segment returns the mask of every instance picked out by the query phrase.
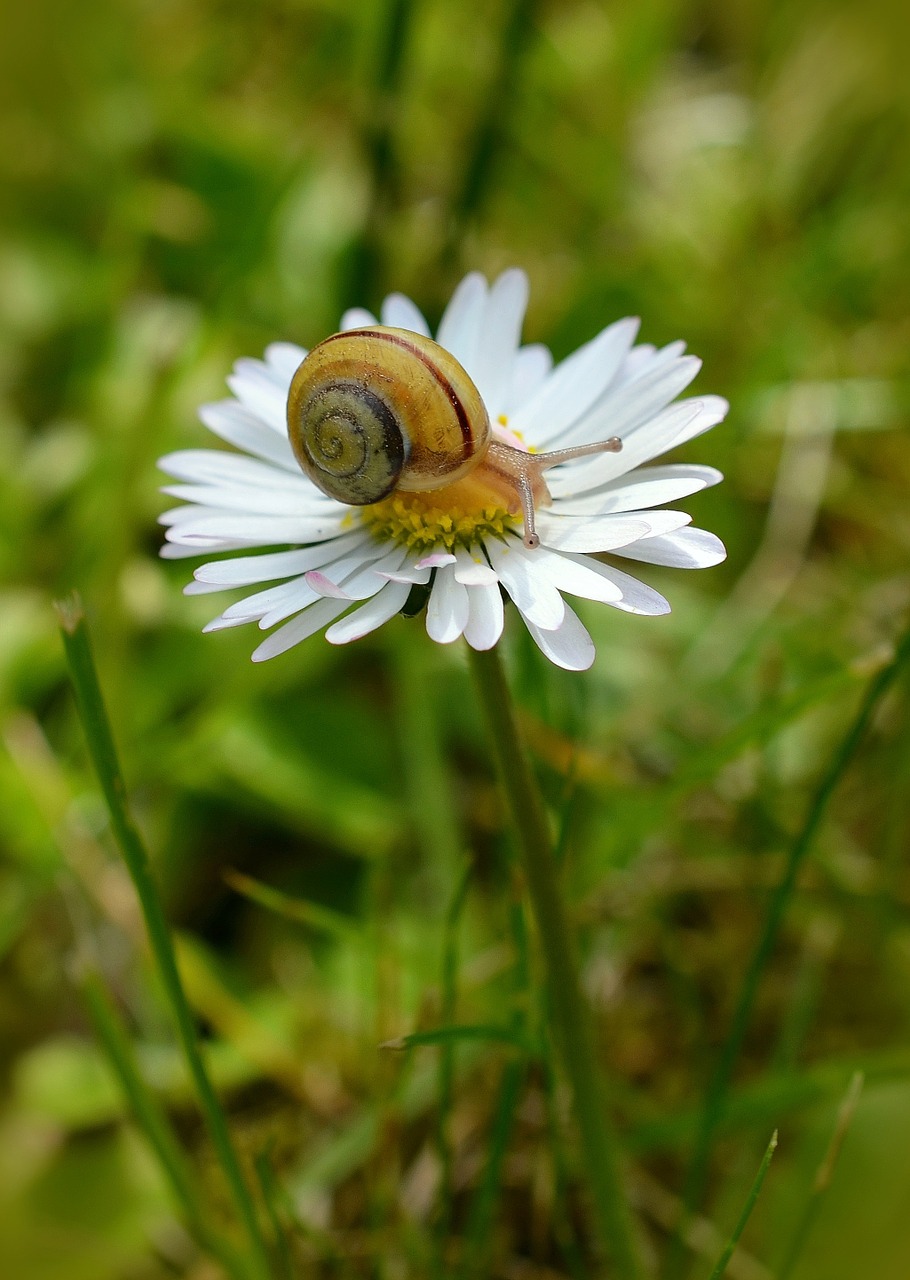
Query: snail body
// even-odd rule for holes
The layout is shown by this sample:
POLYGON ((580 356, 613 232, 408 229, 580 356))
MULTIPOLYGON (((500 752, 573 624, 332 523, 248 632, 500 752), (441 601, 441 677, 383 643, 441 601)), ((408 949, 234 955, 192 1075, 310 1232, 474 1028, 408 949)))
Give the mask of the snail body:
POLYGON ((479 506, 494 499, 513 515, 524 515, 524 545, 533 548, 540 544, 535 529, 535 507, 551 500, 542 472, 568 459, 622 448, 618 438, 535 456, 494 438, 487 410, 476 386, 457 359, 433 340, 411 331, 385 326, 372 326, 336 333, 314 347, 300 364, 291 381, 287 405, 288 438, 298 463, 315 485, 332 498, 349 505, 368 506, 398 492, 474 489, 479 506))

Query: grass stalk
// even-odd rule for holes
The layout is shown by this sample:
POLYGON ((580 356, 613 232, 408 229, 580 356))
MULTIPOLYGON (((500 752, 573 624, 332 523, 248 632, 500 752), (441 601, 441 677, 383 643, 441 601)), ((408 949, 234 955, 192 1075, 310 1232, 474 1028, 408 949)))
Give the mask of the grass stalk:
POLYGON ((248 1275, 245 1263, 209 1223, 206 1210, 197 1192, 194 1177, 166 1114, 141 1075, 128 1034, 99 974, 88 971, 81 980, 82 992, 98 1039, 105 1052, 135 1119, 155 1154, 188 1229, 201 1248, 220 1261, 232 1278, 243 1280, 248 1275))
POLYGON ((68 665, 91 758, 104 795, 114 837, 122 854, 139 899, 151 949, 204 1119, 249 1246, 248 1274, 258 1280, 268 1280, 270 1269, 268 1254, 255 1207, 219 1101, 203 1059, 192 1014, 178 970, 174 945, 143 841, 131 817, 125 787, 91 649, 90 639, 82 605, 75 595, 56 605, 68 665))
POLYGON ((762 976, 772 955, 786 909, 793 895, 798 875, 812 846, 833 795, 863 739, 873 715, 910 657, 910 632, 909 628, 901 639, 890 662, 879 671, 869 684, 857 712, 833 754, 812 798, 804 821, 789 849, 783 875, 770 899, 759 939, 741 984, 739 996, 728 1032, 706 1091, 702 1114, 688 1171, 683 1196, 683 1213, 667 1256, 666 1275, 674 1278, 681 1269, 683 1233, 686 1221, 699 1205, 705 1192, 713 1138, 727 1098, 736 1063, 745 1038, 762 976))
POLYGON ((506 679, 497 649, 484 652, 470 651, 476 685, 485 716, 540 939, 551 999, 550 1006, 563 1067, 571 1087, 588 1184, 593 1198, 599 1235, 613 1259, 615 1280, 636 1280, 642 1273, 634 1226, 622 1181, 617 1142, 606 1108, 587 1007, 581 988, 579 969, 553 856, 553 848, 542 799, 521 742, 506 679))
POLYGON ((771 1138, 734 1230, 710 1275, 709 1280, 722 1280, 729 1262, 750 1217, 756 1203, 778 1143, 778 1134, 775 1130, 771 1138))

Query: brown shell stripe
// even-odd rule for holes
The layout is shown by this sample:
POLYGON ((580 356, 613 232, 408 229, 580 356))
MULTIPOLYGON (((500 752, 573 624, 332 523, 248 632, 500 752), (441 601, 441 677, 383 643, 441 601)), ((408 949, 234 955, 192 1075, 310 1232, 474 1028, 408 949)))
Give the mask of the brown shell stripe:
POLYGON ((426 367, 442 389, 451 404, 456 415, 463 439, 465 461, 474 455, 474 439, 471 425, 464 407, 454 388, 448 379, 434 363, 420 348, 395 334, 376 328, 347 330, 325 339, 320 345, 324 346, 335 340, 361 334, 386 341, 409 351, 426 367))

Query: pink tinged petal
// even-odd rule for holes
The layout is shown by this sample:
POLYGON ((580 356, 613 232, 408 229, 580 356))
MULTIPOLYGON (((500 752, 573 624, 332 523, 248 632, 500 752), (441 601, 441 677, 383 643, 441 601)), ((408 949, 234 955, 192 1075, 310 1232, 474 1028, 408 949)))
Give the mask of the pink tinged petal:
MULTIPOLYGON (((333 591, 324 585, 317 587, 312 581, 309 573, 304 576, 299 590, 308 592, 304 604, 319 596, 331 596, 351 602, 371 597, 383 586, 384 581, 377 572, 385 567, 396 567, 400 562, 399 555, 380 559, 382 548, 372 542, 367 549, 361 549, 326 566, 320 577, 337 590, 333 591)), ((282 588, 274 588, 276 598, 260 619, 259 626, 266 630, 299 610, 302 606, 292 590, 294 584, 285 584, 289 589, 287 596, 281 597, 282 588)))
POLYGON ((309 637, 335 619, 348 607, 348 603, 325 599, 321 599, 264 640, 252 654, 252 661, 262 662, 288 650, 309 637))
POLYGON ((365 546, 369 537, 359 530, 332 541, 324 542, 308 548, 216 561, 199 567, 193 576, 201 583, 210 584, 220 589, 250 585, 298 575, 310 569, 322 567, 359 546, 365 546))
POLYGON ((554 502, 553 509, 556 514, 590 515, 628 512, 645 509, 688 496, 720 482, 723 478, 721 473, 712 467, 683 464, 671 464, 640 469, 610 483, 583 497, 565 497, 554 502))
POLYGON ((405 603, 409 594, 409 585, 396 582, 390 582, 366 604, 348 614, 329 628, 326 632, 325 639, 333 644, 340 645, 359 639, 378 628, 397 614, 405 603))
POLYGON ((714 566, 726 559, 726 551, 721 541, 710 532, 697 528, 683 528, 676 532, 641 540, 632 546, 617 550, 616 554, 640 561, 677 568, 702 568, 714 566))
POLYGON ((294 374, 308 353, 306 349, 290 342, 276 342, 269 345, 265 351, 265 360, 284 381, 288 390, 294 374))
MULTIPOLYGON (((353 600, 369 599, 389 581, 385 574, 397 572, 404 563, 407 555, 406 549, 399 547, 394 547, 373 563, 364 563, 343 581, 343 586, 353 600)), ((329 572, 331 576, 335 576, 334 566, 329 572)))
POLYGON ((382 325, 401 328, 430 338, 430 330, 424 317, 412 300, 400 293, 394 293, 387 296, 382 305, 381 316, 382 325))
POLYGON ((346 310, 340 321, 339 331, 347 331, 353 329, 375 326, 378 322, 376 317, 364 308, 356 307, 346 310))
POLYGON ((462 635, 468 621, 469 609, 467 588, 456 580, 451 566, 446 566, 437 572, 428 604, 426 626, 428 635, 436 642, 444 644, 452 643, 462 635))
POLYGON ((632 515, 574 516, 555 516, 549 513, 537 520, 537 529, 542 545, 554 550, 578 552, 612 551, 652 536, 679 528, 689 522, 691 517, 684 513, 659 511, 638 513, 632 515))
POLYGON ((469 645, 476 650, 487 650, 493 647, 501 637, 504 621, 504 610, 502 596, 497 582, 490 584, 473 585, 468 587, 469 617, 464 632, 464 636, 469 645))
POLYGON ((638 319, 626 319, 608 327, 595 338, 558 365, 535 394, 510 418, 509 427, 521 433, 529 444, 541 447, 564 443, 564 436, 604 395, 634 339, 639 323, 638 319))
POLYGON ((227 378, 228 385, 238 400, 278 435, 286 438, 287 433, 286 412, 288 386, 278 381, 275 372, 261 362, 244 359, 236 362, 234 374, 227 378))
POLYGON ((307 584, 317 596, 344 600, 351 602, 354 598, 319 571, 313 570, 304 575, 307 584))
POLYGON ((208 429, 225 441, 248 453, 296 474, 301 472, 287 439, 266 427, 257 415, 233 399, 201 406, 198 412, 201 420, 208 429))
POLYGON ((535 572, 545 578, 560 591, 603 603, 613 603, 621 599, 621 590, 611 581, 588 566, 588 562, 582 557, 562 555, 541 547, 534 551, 535 572))
POLYGON ((570 607, 566 605, 564 622, 557 630, 542 630, 529 621, 525 615, 525 621, 532 638, 546 657, 557 666, 570 671, 583 671, 589 669, 595 659, 595 648, 590 636, 578 617, 570 607))
POLYGON ((300 611, 319 597, 307 583, 305 577, 301 575, 279 585, 254 594, 227 607, 221 616, 228 620, 256 621, 264 629, 300 611))
POLYGON ((518 349, 513 363, 511 381, 505 404, 506 415, 514 414, 543 385, 553 366, 553 358, 548 348, 542 344, 530 344, 518 349))
POLYGON ((523 270, 513 268, 502 273, 492 284, 485 305, 476 355, 473 366, 469 371, 475 382, 492 420, 505 411, 515 357, 519 346, 521 330, 528 299, 528 279, 523 270))
POLYGON ((534 571, 534 559, 536 552, 527 550, 515 539, 506 544, 491 543, 487 548, 494 569, 506 590, 524 616, 537 626, 549 631, 560 626, 564 618, 566 606, 558 590, 545 578, 534 571))
POLYGON ((424 569, 437 568, 447 564, 455 563, 456 557, 450 553, 446 552, 435 552, 420 559, 417 563, 417 569, 424 569))
POLYGON ((456 288, 443 314, 435 340, 453 355, 470 373, 477 348, 479 330, 484 313, 488 289, 487 282, 479 272, 473 272, 465 276, 456 288))

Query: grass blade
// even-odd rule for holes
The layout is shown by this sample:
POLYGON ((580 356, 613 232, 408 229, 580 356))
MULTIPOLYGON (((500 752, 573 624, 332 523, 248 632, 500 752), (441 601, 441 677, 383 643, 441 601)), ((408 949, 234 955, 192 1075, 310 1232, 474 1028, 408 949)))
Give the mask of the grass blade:
POLYGON ((722 1280, 724 1273, 753 1210, 778 1143, 778 1134, 776 1129, 771 1138, 759 1169, 751 1187, 739 1219, 729 1240, 710 1275, 709 1280, 722 1280))
POLYGON ((176 1201, 182 1210, 186 1225, 201 1247, 220 1261, 231 1276, 243 1280, 247 1270, 234 1251, 208 1223, 205 1209, 197 1193, 193 1176, 166 1114, 142 1077, 126 1029, 99 975, 91 971, 82 978, 82 991, 94 1028, 134 1116, 155 1154, 176 1201))
POLYGON ((174 945, 151 869, 147 851, 130 815, 126 791, 97 675, 84 612, 76 595, 56 604, 67 661, 89 750, 105 799, 113 833, 136 890, 148 934, 150 946, 209 1133, 231 1195, 248 1240, 250 1275, 267 1280, 270 1273, 268 1254, 253 1201, 237 1156, 225 1117, 203 1059, 192 1014, 178 970, 174 945))

